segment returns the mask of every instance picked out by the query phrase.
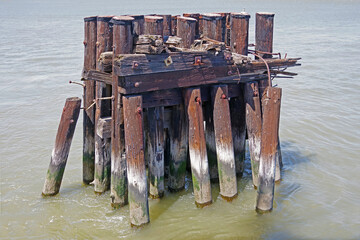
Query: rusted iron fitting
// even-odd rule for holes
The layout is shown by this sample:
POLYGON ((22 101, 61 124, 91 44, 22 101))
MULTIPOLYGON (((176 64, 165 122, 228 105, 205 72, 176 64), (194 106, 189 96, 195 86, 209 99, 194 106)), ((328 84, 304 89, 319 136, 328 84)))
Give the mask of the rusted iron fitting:
POLYGON ((139 62, 135 61, 133 61, 132 68, 138 68, 139 66, 139 62))
POLYGON ((195 56, 194 61, 194 65, 200 65, 202 62, 202 57, 200 56, 195 56))
POLYGON ((258 88, 255 87, 255 83, 251 83, 251 87, 253 92, 253 97, 257 97, 259 93, 258 92, 258 88))
POLYGON ((85 88, 85 84, 79 83, 80 82, 71 81, 70 79, 69 84, 74 84, 82 86, 84 88, 85 88))
POLYGON ((109 96, 111 97, 106 97, 96 98, 96 101, 103 100, 114 100, 115 99, 114 96, 109 96))
POLYGON ((195 103, 196 101, 199 105, 201 103, 201 99, 199 97, 195 97, 195 103))
POLYGON ((83 45, 86 46, 87 44, 87 42, 85 41, 83 41, 83 45))
POLYGON ((142 113, 142 108, 138 107, 136 111, 139 115, 140 114, 142 113))
POLYGON ((227 98, 225 94, 222 94, 221 97, 221 99, 226 99, 227 98))

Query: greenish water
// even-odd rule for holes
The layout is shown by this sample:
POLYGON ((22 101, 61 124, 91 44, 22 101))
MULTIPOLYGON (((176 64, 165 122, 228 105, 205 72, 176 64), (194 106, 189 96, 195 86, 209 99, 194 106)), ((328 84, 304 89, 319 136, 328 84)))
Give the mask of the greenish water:
POLYGON ((360 76, 359 72, 360 52, 360 1, 297 1, 293 0, 259 1, 182 1, 172 2, 160 0, 152 2, 142 1, 56 1, 36 0, 32 1, 0 0, 0 219, 0 239, 111 239, 115 238, 134 239, 360 239, 360 166, 359 162, 360 144, 360 76), (79 80, 83 62, 83 17, 93 15, 162 13, 179 14, 185 12, 236 12, 244 9, 251 14, 250 24, 250 42, 254 41, 254 16, 257 11, 275 11, 274 51, 287 52, 289 57, 302 57, 302 66, 292 69, 300 74, 294 79, 280 79, 275 81, 283 90, 280 127, 280 134, 284 166, 282 183, 276 185, 274 210, 271 214, 259 215, 254 211, 256 191, 252 188, 249 155, 247 154, 244 178, 238 180, 239 197, 231 203, 221 200, 217 184, 212 185, 214 204, 201 210, 195 207, 189 175, 186 190, 175 194, 166 193, 162 200, 149 200, 151 224, 137 230, 130 227, 128 206, 118 210, 111 210, 109 193, 99 196, 95 195, 92 187, 82 185, 82 116, 80 116, 68 161, 60 194, 51 198, 42 198, 41 193, 63 105, 66 97, 81 96, 81 87, 67 84, 69 80, 79 80))

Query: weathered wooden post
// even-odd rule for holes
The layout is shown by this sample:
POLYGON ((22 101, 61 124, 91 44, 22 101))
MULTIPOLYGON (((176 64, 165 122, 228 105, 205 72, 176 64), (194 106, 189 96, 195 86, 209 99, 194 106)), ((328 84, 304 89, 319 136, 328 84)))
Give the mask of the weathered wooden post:
MULTIPOLYGON (((206 127, 205 131, 206 143, 208 157, 210 178, 213 179, 219 178, 218 177, 217 161, 216 154, 215 135, 213 123, 213 110, 210 102, 204 103, 205 117, 206 127)), ((200 24, 202 35, 205 37, 219 41, 224 41, 223 30, 223 26, 222 21, 223 17, 219 14, 211 13, 206 14, 202 14, 200 17, 200 24)))
POLYGON ((163 17, 157 16, 146 16, 144 17, 145 21, 144 30, 144 34, 156 35, 160 35, 163 36, 163 17))
MULTIPOLYGON (((272 55, 267 53, 272 53, 273 49, 273 29, 274 13, 261 12, 257 12, 259 13, 256 13, 255 42, 255 51, 256 49, 258 55, 262 56, 264 58, 272 58, 272 55)), ((260 99, 262 96, 264 91, 268 85, 268 80, 260 80, 259 83, 259 87, 260 99)))
POLYGON ((216 149, 215 134, 214 125, 214 121, 213 106, 210 101, 203 103, 204 118, 205 122, 205 137, 207 153, 208 158, 209 170, 210 177, 214 182, 218 177, 218 163, 216 149))
POLYGON ((150 187, 149 192, 151 198, 161 198, 164 194, 164 149, 165 145, 164 138, 164 128, 163 124, 164 116, 164 107, 155 107, 153 108, 148 108, 147 112, 148 128, 148 141, 149 163, 149 173, 150 187))
MULTIPOLYGON (((215 140, 215 134, 213 124, 213 118, 212 107, 209 103, 205 103, 204 107, 205 109, 206 133, 206 142, 207 150, 209 161, 209 167, 210 175, 211 179, 217 178, 218 176, 216 153, 215 140)), ((221 14, 211 13, 206 14, 202 14, 200 20, 201 31, 203 36, 217 41, 225 42, 225 27, 226 27, 223 23, 223 17, 221 14)))
POLYGON ((242 176, 244 169, 245 156, 246 148, 246 131, 245 104, 243 94, 243 85, 238 86, 240 96, 231 98, 229 102, 231 115, 231 125, 233 140, 235 159, 235 166, 237 175, 242 176))
POLYGON ((171 34, 172 36, 176 36, 177 32, 177 18, 180 16, 178 15, 174 15, 176 16, 172 16, 171 19, 171 34))
POLYGON ((136 36, 140 35, 144 33, 144 15, 132 15, 130 16, 134 18, 133 22, 132 20, 133 35, 136 36))
POLYGON ((201 22, 200 26, 202 27, 202 31, 203 36, 214 40, 224 42, 225 40, 225 32, 222 19, 224 18, 219 14, 213 13, 208 13, 206 14, 202 14, 201 17, 201 22))
POLYGON ((232 126, 231 122, 229 102, 228 95, 228 90, 227 85, 219 85, 211 87, 211 97, 213 109, 213 121, 215 136, 215 141, 217 157, 217 161, 219 177, 220 191, 220 195, 226 200, 230 201, 237 196, 237 184, 235 162, 234 148, 233 143, 233 139, 231 127, 232 126))
POLYGON ((230 13, 218 12, 220 13, 216 13, 220 15, 221 15, 222 19, 221 22, 222 20, 222 29, 224 38, 223 38, 226 45, 229 46, 230 44, 230 38, 228 29, 229 19, 230 13))
MULTIPOLYGON (((259 55, 265 58, 272 58, 272 54, 269 54, 273 52, 273 37, 274 13, 260 12, 256 14, 256 28, 255 43, 256 41, 255 49, 259 55)), ((280 143, 277 151, 278 151, 276 159, 276 170, 277 172, 276 177, 276 181, 279 181, 281 178, 280 170, 281 162, 281 154, 280 143)), ((265 90, 269 85, 268 80, 259 80, 259 89, 260 97, 262 97, 265 90)))
MULTIPOLYGON (((115 74, 113 68, 113 81, 112 92, 114 99, 112 106, 112 132, 111 139, 112 137, 111 162, 111 205, 115 208, 123 206, 128 203, 128 193, 127 170, 124 128, 124 115, 121 103, 122 99, 120 92, 118 91, 119 77, 115 74)), ((133 40, 132 27, 134 18, 126 16, 120 16, 118 17, 113 17, 112 21, 113 25, 113 44, 114 62, 116 58, 116 55, 121 54, 131 53, 133 46, 133 40)), ((142 27, 138 21, 138 31, 142 28, 142 27)))
POLYGON ((201 95, 200 88, 190 88, 185 90, 184 94, 184 98, 186 109, 187 116, 188 120, 189 134, 189 149, 191 166, 193 187, 195 200, 197 206, 202 207, 208 205, 212 203, 211 186, 210 181, 208 160, 206 151, 206 147, 204 130, 203 117, 201 95))
MULTIPOLYGON (((95 95, 96 99, 95 120, 95 172, 93 184, 94 184, 94 191, 100 194, 104 192, 109 189, 110 185, 111 159, 111 138, 104 138, 100 137, 98 133, 99 123, 100 118, 110 115, 110 108, 111 102, 102 100, 101 98, 110 96, 109 89, 105 83, 100 82, 96 82, 96 90, 95 95)), ((99 16, 97 19, 97 31, 96 54, 96 59, 99 59, 101 53, 111 50, 113 42, 112 39, 112 29, 109 23, 112 17, 113 16, 99 16)), ((99 63, 97 60, 96 69, 100 71, 99 63)))
MULTIPOLYGON (((184 103, 172 107, 171 112, 171 117, 169 131, 168 130, 169 136, 170 157, 169 162, 169 177, 168 186, 169 190, 174 191, 178 191, 183 189, 185 185, 186 165, 188 149, 188 132, 186 115, 184 103)), ((177 36, 183 39, 182 46, 185 47, 189 47, 192 43, 194 39, 194 24, 196 21, 195 19, 182 17, 178 16, 177 19, 177 36)))
POLYGON ((148 196, 144 153, 143 119, 142 100, 142 96, 123 96, 124 117, 125 137, 126 148, 127 168, 129 198, 130 212, 130 220, 132 225, 136 226, 140 226, 149 222, 150 221, 149 217, 148 196))
POLYGON ((169 173, 168 186, 169 190, 173 191, 177 191, 182 190, 185 186, 186 165, 188 154, 188 132, 186 115, 184 103, 176 106, 172 107, 171 114, 171 118, 169 130, 170 151, 169 168, 169 173))
POLYGON ((53 148, 51 159, 42 193, 43 196, 49 196, 56 195, 59 191, 61 184, 70 148, 72 140, 80 110, 81 102, 80 98, 75 97, 73 98, 67 98, 63 110, 61 118, 56 137, 54 149, 53 148))
POLYGON ((162 17, 163 19, 163 36, 171 36, 172 34, 172 16, 170 15, 156 15, 162 17))
MULTIPOLYGON (((230 100, 230 104, 232 128, 234 142, 234 146, 236 163, 236 171, 238 174, 242 174, 244 168, 246 136, 245 111, 244 93, 243 84, 239 86, 240 92, 240 96, 230 100)), ((231 13, 229 17, 230 17, 230 47, 232 51, 243 55, 247 55, 248 49, 248 39, 249 21, 250 15, 246 13, 231 13)))
POLYGON ((275 158, 277 149, 278 141, 278 134, 280 114, 281 94, 281 88, 269 87, 265 89, 265 93, 262 98, 262 107, 263 117, 261 139, 262 137, 261 144, 260 158, 259 171, 259 184, 257 198, 256 210, 261 213, 264 212, 271 211, 273 207, 274 190, 275 176, 275 168, 276 162, 275 158))
POLYGON ((256 27, 255 32, 256 30, 255 41, 255 50, 258 51, 263 58, 270 58, 273 56, 270 54, 266 54, 268 53, 272 53, 273 47, 273 29, 274 13, 261 12, 257 12, 259 13, 256 13, 256 27), (260 53, 263 52, 265 53, 260 53))
POLYGON ((195 39, 198 39, 200 36, 200 14, 198 13, 184 13, 183 16, 185 17, 189 17, 197 20, 195 26, 195 39))
MULTIPOLYGON (((154 107, 147 109, 148 117, 148 142, 147 140, 149 155, 149 176, 150 184, 149 193, 152 198, 159 198, 163 196, 164 192, 164 149, 165 143, 163 122, 164 118, 164 107, 154 107)), ((157 35, 163 35, 164 31, 163 22, 163 17, 157 16, 145 16, 145 28, 144 30, 146 34, 157 35)))
POLYGON ((231 13, 230 20, 230 47, 232 52, 235 52, 243 55, 247 55, 248 53, 248 42, 249 22, 250 16, 248 13, 242 12, 240 13, 231 13))
POLYGON ((257 188, 259 184, 258 179, 259 165, 260 159, 261 137, 261 130, 262 126, 261 111, 259 95, 258 84, 257 82, 249 82, 245 84, 244 92, 244 96, 246 107, 246 124, 248 137, 250 157, 251 161, 252 174, 253 184, 257 188))
POLYGON ((178 17, 177 20, 177 36, 183 39, 180 47, 186 48, 190 48, 191 44, 194 42, 196 33, 196 26, 197 20, 193 18, 187 17, 178 17))
MULTIPOLYGON (((95 81, 85 81, 85 84, 83 98, 84 103, 83 118, 83 183, 87 184, 91 183, 94 179, 95 150, 95 141, 94 137, 95 129, 95 108, 89 108, 95 98, 95 81)), ((84 67, 83 74, 90 70, 94 70, 96 67, 96 49, 97 27, 97 16, 93 17, 88 17, 84 18, 84 49, 84 67)))

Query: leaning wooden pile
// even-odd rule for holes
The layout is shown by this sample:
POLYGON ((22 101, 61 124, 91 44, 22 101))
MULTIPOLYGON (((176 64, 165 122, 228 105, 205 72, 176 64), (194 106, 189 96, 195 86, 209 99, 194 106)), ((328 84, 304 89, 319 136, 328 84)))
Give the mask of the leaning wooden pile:
MULTIPOLYGON (((148 195, 153 198, 162 198, 165 190, 178 191, 184 189, 186 171, 191 170, 195 203, 200 207, 211 204, 212 200, 210 180, 219 180, 221 197, 230 201, 238 195, 237 178, 241 176, 244 167, 246 136, 248 138, 254 186, 258 188, 257 211, 268 211, 272 209, 274 181, 280 179, 281 152, 278 135, 281 95, 281 88, 272 87, 271 80, 280 74, 290 77, 297 74, 284 71, 289 67, 298 66, 298 58, 281 58, 280 54, 272 54, 273 13, 256 13, 256 44, 254 50, 249 49, 248 39, 249 15, 245 13, 222 13, 218 14, 184 14, 184 16, 158 15, 145 16, 141 15, 115 17, 111 16, 85 18, 85 59, 82 79, 84 83, 84 121, 83 180, 85 184, 93 184, 96 193, 103 193, 110 189, 111 205, 116 208, 130 204, 130 224, 138 226, 149 222, 148 195), (249 57, 249 52, 257 58, 249 57)), ((43 195, 53 195, 59 191, 61 178, 52 172, 52 177, 60 180, 52 192, 43 191, 43 195)))

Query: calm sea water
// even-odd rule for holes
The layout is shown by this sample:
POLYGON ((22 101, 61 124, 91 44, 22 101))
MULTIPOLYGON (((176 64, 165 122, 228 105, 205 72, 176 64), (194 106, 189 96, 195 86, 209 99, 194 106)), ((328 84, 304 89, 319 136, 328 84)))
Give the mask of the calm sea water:
POLYGON ((360 46, 360 1, 297 1, 293 0, 257 1, 203 1, 114 1, 92 1, 0 0, 0 239, 96 239, 113 238, 136 239, 360 239, 360 166, 359 162, 360 146, 360 46), (149 200, 151 223, 142 229, 132 229, 129 225, 129 207, 112 211, 108 193, 101 196, 94 195, 92 187, 82 185, 82 115, 78 122, 60 194, 51 198, 41 198, 41 192, 63 105, 67 97, 83 95, 81 87, 67 84, 69 80, 79 80, 83 62, 83 17, 91 15, 165 13, 242 11, 244 7, 252 16, 250 42, 254 41, 254 14, 258 11, 275 11, 274 51, 287 52, 289 57, 302 57, 302 66, 292 69, 300 74, 294 79, 280 79, 275 81, 283 89, 282 112, 280 125, 280 134, 284 165, 282 182, 276 186, 274 211, 270 214, 258 215, 254 212, 256 193, 251 184, 249 157, 248 155, 245 176, 239 181, 239 196, 232 204, 219 199, 218 185, 213 185, 213 204, 205 209, 196 209, 189 180, 185 191, 175 194, 166 193, 162 200, 149 200))

